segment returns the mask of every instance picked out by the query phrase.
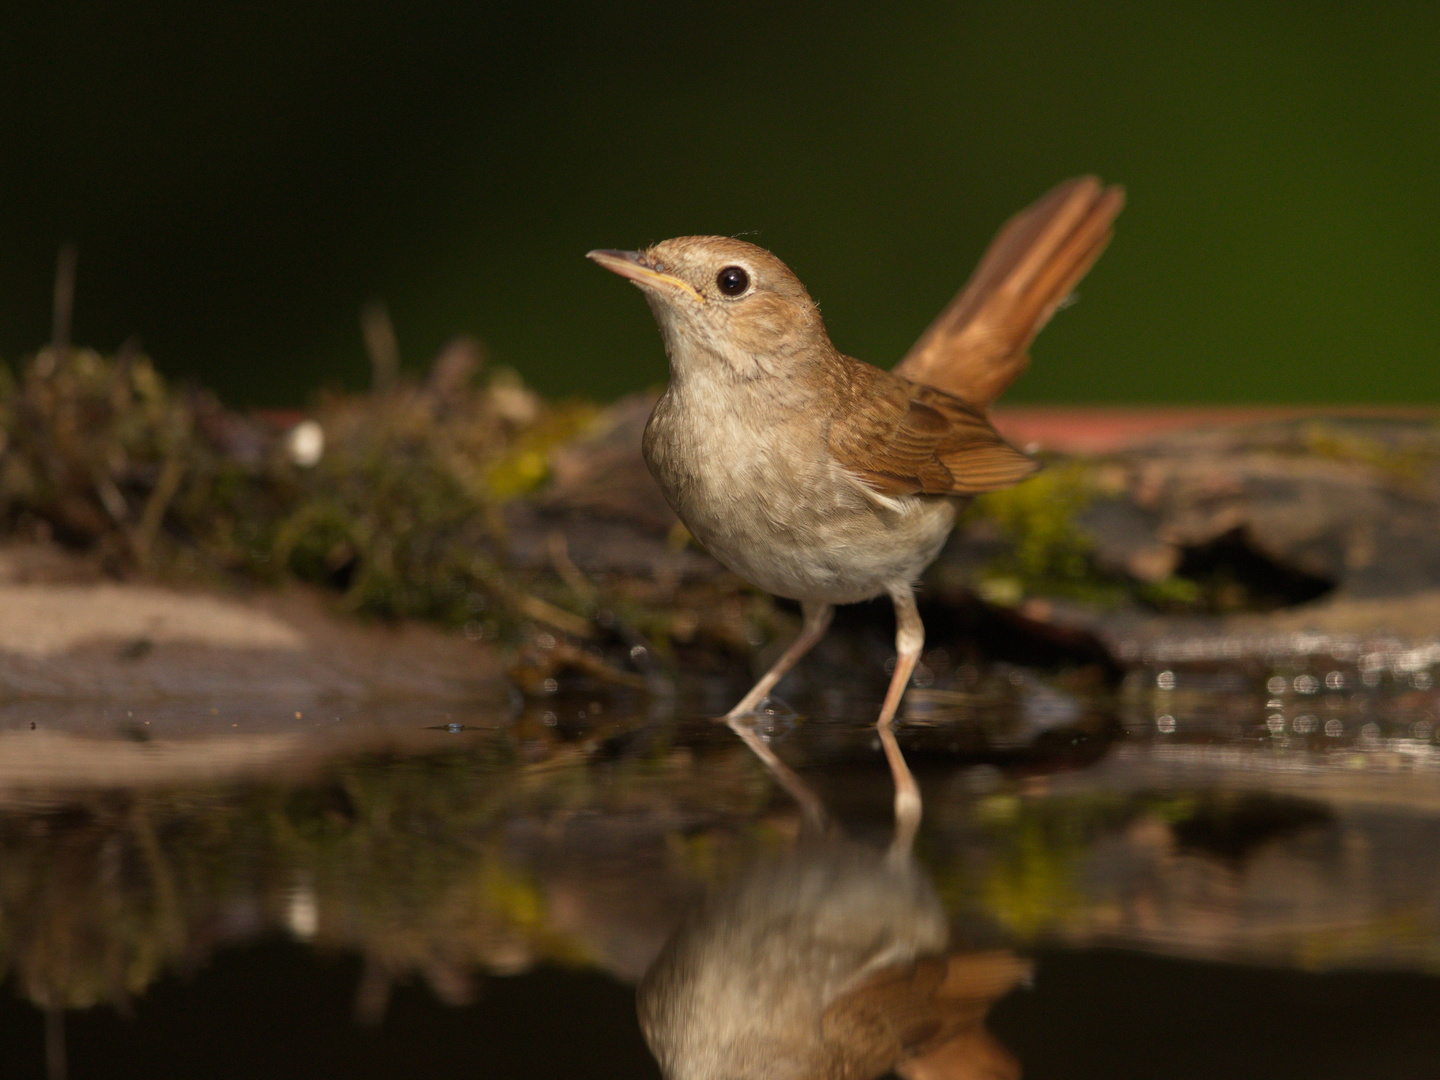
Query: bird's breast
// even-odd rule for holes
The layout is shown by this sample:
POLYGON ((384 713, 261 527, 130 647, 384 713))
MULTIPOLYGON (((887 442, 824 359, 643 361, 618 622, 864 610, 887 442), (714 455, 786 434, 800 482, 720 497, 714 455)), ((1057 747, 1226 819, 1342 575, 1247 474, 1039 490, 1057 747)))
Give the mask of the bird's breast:
POLYGON ((646 429, 643 446, 646 462, 669 503, 694 537, 725 566, 768 592, 802 601, 848 603, 879 595, 892 585, 911 582, 938 553, 953 523, 955 510, 952 500, 916 495, 881 501, 867 496, 857 480, 836 463, 828 450, 828 421, 823 411, 732 388, 676 391, 673 386, 658 404, 646 429))

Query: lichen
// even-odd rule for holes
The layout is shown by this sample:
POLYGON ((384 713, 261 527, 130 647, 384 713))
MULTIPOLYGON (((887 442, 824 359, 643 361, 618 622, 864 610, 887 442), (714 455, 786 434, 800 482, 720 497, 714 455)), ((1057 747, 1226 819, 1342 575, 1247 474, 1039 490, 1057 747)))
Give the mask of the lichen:
POLYGON ((1404 485, 1415 484, 1423 479, 1427 464, 1434 464, 1433 459, 1416 447, 1391 446, 1338 424, 1318 421, 1303 426, 1300 433, 1300 448, 1306 455, 1369 467, 1404 485))

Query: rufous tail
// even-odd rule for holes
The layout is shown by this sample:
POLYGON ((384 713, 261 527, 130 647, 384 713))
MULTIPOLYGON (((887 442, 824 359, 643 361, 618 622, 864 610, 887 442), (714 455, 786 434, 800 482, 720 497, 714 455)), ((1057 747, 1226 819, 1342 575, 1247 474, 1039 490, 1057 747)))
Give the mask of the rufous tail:
POLYGON ((1103 251, 1112 236, 1112 223, 1124 206, 1125 192, 1120 186, 1104 187, 1096 177, 1085 176, 1066 181, 1011 219, 996 235, 967 284, 921 335, 894 371, 906 378, 942 389, 987 408, 1029 364, 1027 349, 1033 339, 1103 251))

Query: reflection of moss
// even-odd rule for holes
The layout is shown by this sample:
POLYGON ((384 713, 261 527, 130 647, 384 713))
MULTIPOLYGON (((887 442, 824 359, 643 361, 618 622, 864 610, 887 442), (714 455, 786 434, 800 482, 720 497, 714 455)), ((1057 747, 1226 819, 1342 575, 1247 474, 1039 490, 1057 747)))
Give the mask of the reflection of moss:
POLYGON ((1196 814, 1201 803, 1192 795, 1140 794, 1130 796, 1097 793, 1035 800, 1004 792, 980 799, 972 812, 984 856, 979 865, 941 859, 936 869, 937 886, 952 912, 979 911, 1023 942, 1034 942, 1064 928, 1068 922, 1089 912, 1094 901, 1081 882, 1081 869, 1097 841, 1123 831, 1130 823, 1149 815, 1172 825, 1196 814))
MULTIPOLYGON (((11 807, 0 812, 0 976, 9 975, 22 995, 40 1005, 70 1008, 125 1003, 179 963, 194 963, 214 945, 213 928, 236 908, 251 911, 259 933, 272 927, 363 953, 388 980, 423 974, 441 993, 476 968, 517 972, 537 962, 593 963, 596 947, 554 912, 546 880, 513 846, 517 827, 530 823, 558 839, 551 826, 584 811, 693 820, 720 813, 749 821, 772 795, 757 767, 740 753, 701 768, 686 758, 628 758, 597 765, 561 749, 554 759, 526 766, 507 736, 465 749, 408 758, 378 755, 341 762, 302 787, 261 783, 218 789, 194 788, 78 796, 62 812, 11 807)), ((727 865, 735 856, 720 850, 728 841, 717 833, 709 861, 727 865)), ((570 904, 596 901, 581 883, 571 893, 570 904)), ((653 836, 656 853, 665 850, 662 832, 653 836)))
MULTIPOLYGON (((102 798, 48 821, 43 814, 36 822, 10 816, 0 820, 0 943, 0 972, 10 969, 21 992, 39 1005, 79 1009, 103 1002, 121 1002, 143 991, 165 968, 185 955, 191 934, 187 913, 195 900, 224 886, 225 867, 208 857, 203 845, 191 845, 212 829, 196 829, 171 817, 154 798, 138 796, 124 804, 102 798)), ((209 824, 224 829, 224 814, 209 824)))
POLYGON ((986 910, 1023 940, 1032 940, 1079 905, 1080 897, 1073 881, 1074 865, 1068 845, 1047 834, 1043 823, 1032 817, 1016 823, 1006 855, 992 867, 981 888, 981 898, 986 910))

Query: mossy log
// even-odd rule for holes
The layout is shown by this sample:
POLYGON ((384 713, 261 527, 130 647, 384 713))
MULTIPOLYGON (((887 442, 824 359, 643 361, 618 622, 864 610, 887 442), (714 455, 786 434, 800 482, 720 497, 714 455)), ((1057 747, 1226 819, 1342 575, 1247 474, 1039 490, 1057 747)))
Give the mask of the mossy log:
MULTIPOLYGON (((334 608, 387 623, 421 619, 468 640, 475 653, 505 658, 520 689, 543 693, 569 676, 638 692, 667 693, 696 674, 738 683, 795 624, 794 613, 731 576, 690 540, 653 485, 638 450, 653 395, 637 395, 607 407, 542 401, 506 372, 483 373, 478 345, 462 340, 445 349, 425 381, 394 381, 372 394, 326 394, 303 413, 251 416, 227 410, 206 392, 171 388, 142 355, 46 349, 12 377, 0 366, 0 539, 13 546, 0 571, 12 585, 65 579, 155 584, 234 595, 301 584, 332 595, 334 608)), ((1255 424, 1189 428, 1082 455, 1040 446, 1047 469, 1025 485, 977 499, 924 584, 933 669, 976 670, 995 660, 1088 670, 1103 684, 1159 641, 1265 641, 1306 628, 1339 635, 1392 633, 1409 642, 1433 637, 1440 579, 1440 425, 1434 417, 1387 418, 1316 414, 1255 424)), ((863 607, 840 624, 812 665, 816 672, 880 672, 889 650, 888 615, 863 607)))

